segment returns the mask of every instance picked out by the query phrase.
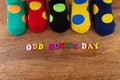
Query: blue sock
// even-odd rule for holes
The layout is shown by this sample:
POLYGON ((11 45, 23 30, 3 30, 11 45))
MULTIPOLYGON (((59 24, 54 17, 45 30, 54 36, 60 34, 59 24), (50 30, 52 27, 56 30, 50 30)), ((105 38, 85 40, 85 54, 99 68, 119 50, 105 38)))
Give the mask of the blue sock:
POLYGON ((114 17, 113 19, 112 10, 112 0, 92 0, 93 2, 93 8, 92 6, 93 12, 93 16, 94 14, 93 19, 94 17, 95 30, 99 35, 104 36, 108 35, 114 32, 115 26, 114 17))

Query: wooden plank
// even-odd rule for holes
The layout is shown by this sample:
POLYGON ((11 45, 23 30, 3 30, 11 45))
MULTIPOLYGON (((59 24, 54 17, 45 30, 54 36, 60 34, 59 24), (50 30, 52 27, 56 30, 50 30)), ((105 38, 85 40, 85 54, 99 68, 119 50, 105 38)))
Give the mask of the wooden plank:
MULTIPOLYGON (((119 80, 120 78, 120 26, 119 28, 120 22, 120 9, 114 7, 113 11, 116 24, 116 28, 114 33, 108 36, 104 37, 102 37, 96 34, 93 28, 91 28, 89 32, 85 34, 81 35, 74 32, 70 29, 68 30, 64 33, 59 34, 54 32, 48 27, 46 31, 41 33, 34 33, 32 32, 28 29, 25 33, 25 34, 18 37, 16 37, 9 35, 5 27, 6 27, 6 22, 5 17, 0 18, 0 80, 119 80), (50 51, 47 46, 51 43, 58 42, 62 42, 60 41, 66 42, 68 41, 72 43, 76 41, 79 45, 83 42, 90 43, 98 42, 99 44, 99 48, 98 50, 94 50, 70 49, 61 49, 50 51), (41 51, 35 50, 34 52, 33 50, 28 52, 25 48, 27 44, 37 43, 41 43, 41 42, 45 44, 45 49, 41 51)), ((0 16, 5 16, 5 9, 4 9, 2 14, 0 14, 0 16)), ((0 5, 2 1, 0 1, 0 5)))
POLYGON ((113 0, 113 7, 116 8, 120 8, 120 3, 119 5, 120 1, 120 0, 113 0))

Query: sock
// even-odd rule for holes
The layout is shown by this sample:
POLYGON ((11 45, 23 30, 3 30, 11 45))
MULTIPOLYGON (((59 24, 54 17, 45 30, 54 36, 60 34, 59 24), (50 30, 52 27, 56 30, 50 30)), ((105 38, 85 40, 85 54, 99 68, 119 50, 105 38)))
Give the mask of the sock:
POLYGON ((89 29, 91 25, 90 19, 89 8, 89 4, 88 0, 72 0, 72 6, 71 10, 72 8, 71 13, 71 24, 72 30, 78 33, 86 33, 89 29))
POLYGON ((112 13, 112 8, 111 3, 112 5, 112 0, 94 0, 93 3, 93 13, 94 17, 92 18, 94 18, 95 30, 99 35, 104 36, 110 34, 114 32, 115 24, 112 13))
POLYGON ((28 9, 28 27, 32 30, 30 31, 37 32, 41 32, 45 30, 47 26, 47 22, 46 11, 46 4, 45 0, 28 0, 28 6, 29 4, 28 9))
POLYGON ((68 16, 67 8, 65 2, 65 0, 49 0, 50 15, 49 17, 50 21, 49 19, 50 25, 50 27, 55 31, 60 33, 66 31, 70 25, 69 23, 68 16))
POLYGON ((24 33, 26 29, 26 15, 23 2, 24 2, 24 0, 20 1, 22 0, 6 0, 7 8, 7 27, 8 31, 11 35, 18 36, 24 33))

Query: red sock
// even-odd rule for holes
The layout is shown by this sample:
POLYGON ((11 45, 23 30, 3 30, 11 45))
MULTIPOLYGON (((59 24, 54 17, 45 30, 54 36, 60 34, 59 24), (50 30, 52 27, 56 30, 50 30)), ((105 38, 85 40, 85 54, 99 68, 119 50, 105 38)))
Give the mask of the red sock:
POLYGON ((46 7, 46 3, 45 0, 28 0, 29 4, 28 11, 28 27, 34 32, 40 32, 44 31, 47 25, 46 9, 45 5, 46 7))

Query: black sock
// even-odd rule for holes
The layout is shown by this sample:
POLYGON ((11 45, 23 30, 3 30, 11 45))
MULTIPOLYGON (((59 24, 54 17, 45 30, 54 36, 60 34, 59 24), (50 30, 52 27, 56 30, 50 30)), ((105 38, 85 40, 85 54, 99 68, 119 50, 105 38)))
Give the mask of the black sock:
POLYGON ((67 29, 70 25, 68 17, 67 7, 65 3, 65 0, 49 0, 50 16, 49 15, 50 20, 49 20, 51 28, 55 31, 57 32, 61 32, 59 33, 66 31, 67 29))

